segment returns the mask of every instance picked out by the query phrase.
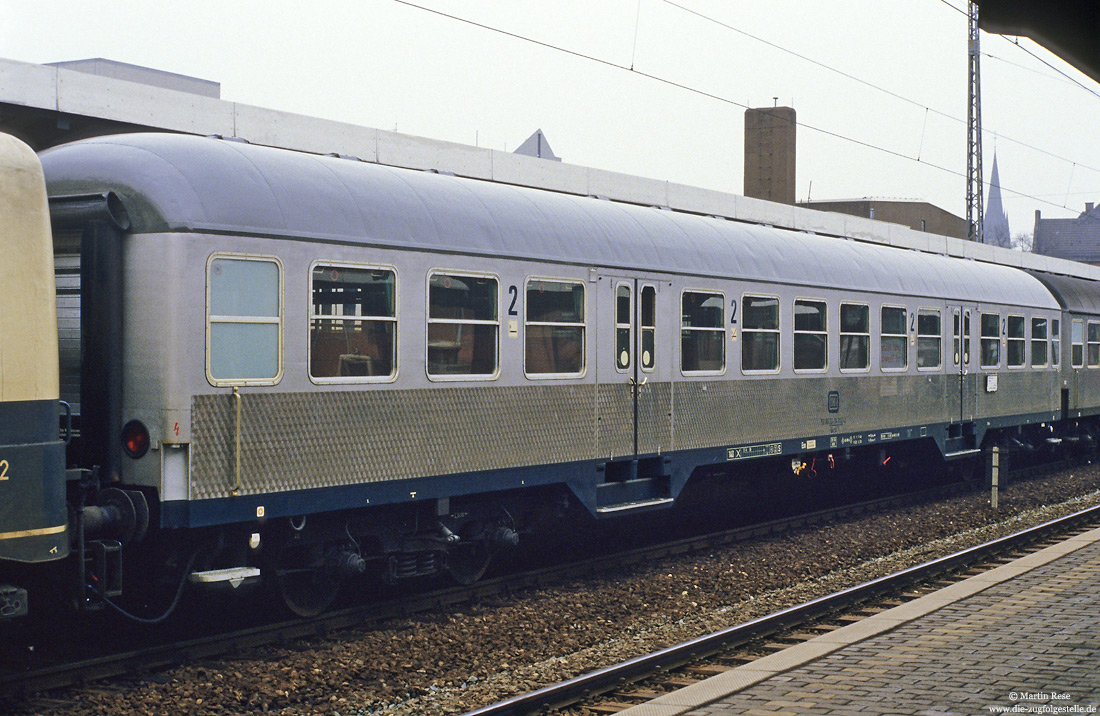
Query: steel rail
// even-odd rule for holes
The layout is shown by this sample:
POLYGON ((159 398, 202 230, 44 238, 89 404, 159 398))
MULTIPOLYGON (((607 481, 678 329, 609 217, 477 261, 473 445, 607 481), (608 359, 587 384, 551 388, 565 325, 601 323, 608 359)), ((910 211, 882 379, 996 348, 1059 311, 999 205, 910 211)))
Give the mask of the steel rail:
POLYGON ((908 493, 881 498, 675 540, 484 580, 468 586, 456 586, 343 608, 312 617, 253 626, 230 633, 200 636, 181 642, 151 646, 129 652, 110 654, 23 670, 0 667, 0 690, 12 693, 29 693, 96 681, 138 672, 146 673, 203 658, 212 658, 243 647, 257 647, 380 622, 521 589, 542 587, 578 575, 597 573, 604 569, 627 566, 674 555, 690 553, 760 537, 778 534, 843 518, 954 496, 972 489, 968 484, 953 483, 908 493))
POLYGON ((493 704, 467 712, 462 716, 526 716, 567 706, 668 669, 679 667, 729 648, 745 644, 866 601, 1005 551, 1066 530, 1079 524, 1100 520, 1100 505, 1098 505, 892 574, 738 625, 608 667, 600 669, 493 704))

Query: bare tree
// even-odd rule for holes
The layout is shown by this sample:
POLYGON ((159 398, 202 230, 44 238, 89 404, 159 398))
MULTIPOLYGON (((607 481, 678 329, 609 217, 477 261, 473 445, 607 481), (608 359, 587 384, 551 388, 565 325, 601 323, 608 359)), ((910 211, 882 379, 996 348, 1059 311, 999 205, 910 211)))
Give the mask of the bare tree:
POLYGON ((1009 247, 1020 251, 1031 252, 1033 247, 1033 235, 1030 233, 1024 232, 1020 232, 1012 235, 1009 247))
POLYGON ((1014 237, 1010 236, 1009 229, 1007 221, 998 222, 987 219, 984 223, 982 241, 986 244, 1007 248, 1012 248, 1014 244, 1014 237))

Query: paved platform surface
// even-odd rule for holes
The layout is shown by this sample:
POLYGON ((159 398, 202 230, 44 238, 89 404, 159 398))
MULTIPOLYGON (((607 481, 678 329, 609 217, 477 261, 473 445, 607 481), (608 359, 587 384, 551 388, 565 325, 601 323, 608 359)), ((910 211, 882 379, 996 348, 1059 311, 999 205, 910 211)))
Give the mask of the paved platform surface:
POLYGON ((876 715, 957 716, 981 714, 1087 714, 1100 712, 1100 529, 1096 529, 916 600, 623 712, 621 716, 861 716, 876 715))

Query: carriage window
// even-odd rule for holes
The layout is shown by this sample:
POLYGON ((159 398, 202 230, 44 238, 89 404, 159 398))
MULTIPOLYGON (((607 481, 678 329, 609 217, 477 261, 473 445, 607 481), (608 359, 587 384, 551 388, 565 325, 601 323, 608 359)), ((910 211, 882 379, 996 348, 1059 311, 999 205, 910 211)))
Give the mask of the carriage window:
POLYGON ((625 284, 620 284, 616 289, 615 307, 616 339, 616 367, 620 370, 625 370, 630 367, 631 361, 633 310, 631 296, 631 288, 625 284))
POLYGON ((971 338, 971 313, 969 309, 964 312, 963 325, 963 361, 964 365, 970 365, 971 338))
POLYGON ((953 365, 957 367, 960 363, 961 349, 961 318, 959 308, 953 311, 952 341, 953 361, 953 365))
POLYGON ((827 341, 826 303, 822 301, 796 300, 794 320, 794 370, 822 370, 826 369, 827 341))
POLYGON ((656 306, 656 290, 654 286, 644 286, 641 290, 641 369, 646 370, 653 370, 655 366, 656 306))
POLYGON ((982 368, 997 368, 1000 364, 1000 315, 995 313, 981 313, 980 344, 981 351, 980 362, 982 368))
POLYGON ((881 352, 880 359, 880 365, 883 370, 904 370, 907 366, 907 352, 906 309, 902 307, 895 307, 883 306, 881 312, 880 345, 881 352))
POLYGON ((208 263, 208 375, 213 384, 275 384, 281 375, 281 332, 282 316, 281 265, 274 259, 216 257, 208 263))
POLYGON ((1087 325, 1087 353, 1088 367, 1093 368, 1100 367, 1100 323, 1089 321, 1087 325))
POLYGON ((1006 363, 1007 367, 1021 367, 1026 363, 1025 348, 1025 322, 1023 316, 1008 316, 1007 321, 1007 344, 1006 363))
POLYGON ((1051 365, 1057 368, 1060 364, 1060 319, 1055 318, 1051 320, 1051 336, 1050 345, 1051 365))
POLYGON ((585 288, 584 283, 537 279, 530 279, 525 290, 525 373, 531 376, 577 376, 583 373, 585 366, 585 288))
POLYGON ((428 283, 427 371, 430 376, 492 376, 497 372, 499 323, 498 316, 498 283, 495 278, 475 275, 434 273, 430 275, 428 283))
POLYGON ((1084 322, 1081 320, 1073 320, 1071 324, 1071 365, 1078 368, 1084 366, 1084 322))
POLYGON ((685 373, 708 372, 721 372, 725 367, 725 330, 724 313, 725 299, 723 294, 686 291, 682 295, 681 353, 681 370, 685 373))
POLYGON ((941 367, 941 350, 942 340, 940 311, 920 309, 917 316, 917 368, 931 369, 941 367))
POLYGON ((396 371, 396 357, 395 272, 387 269, 333 265, 318 265, 313 268, 311 275, 311 305, 309 361, 310 377, 322 379, 360 379, 370 377, 392 377, 396 371))
POLYGON ((870 339, 869 316, 869 306, 863 305, 842 303, 840 307, 840 370, 865 370, 869 368, 869 347, 870 339))
POLYGON ((743 338, 742 343, 742 370, 746 372, 759 371, 773 372, 779 370, 779 298, 745 295, 742 301, 743 338))
POLYGON ((1031 363, 1032 367, 1043 367, 1047 365, 1048 348, 1047 319, 1033 317, 1031 321, 1031 363))

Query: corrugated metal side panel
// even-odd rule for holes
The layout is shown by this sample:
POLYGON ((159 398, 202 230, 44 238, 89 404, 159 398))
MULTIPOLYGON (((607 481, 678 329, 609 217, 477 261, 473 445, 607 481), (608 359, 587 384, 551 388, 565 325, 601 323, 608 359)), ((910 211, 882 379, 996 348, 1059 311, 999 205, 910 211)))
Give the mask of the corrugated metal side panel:
POLYGON ((69 403, 76 415, 80 413, 81 336, 80 319, 81 312, 79 239, 74 249, 69 242, 55 240, 56 249, 54 259, 57 291, 56 295, 58 326, 60 372, 60 399, 69 403))
MULTIPOLYGON (((278 393, 247 393, 241 400, 241 495, 251 495, 506 468, 574 462, 595 458, 595 385, 538 385, 518 387, 467 387, 402 390, 278 393)), ((192 444, 189 495, 192 500, 230 497, 235 483, 235 405, 229 392, 218 395, 195 395, 192 400, 192 444)))

